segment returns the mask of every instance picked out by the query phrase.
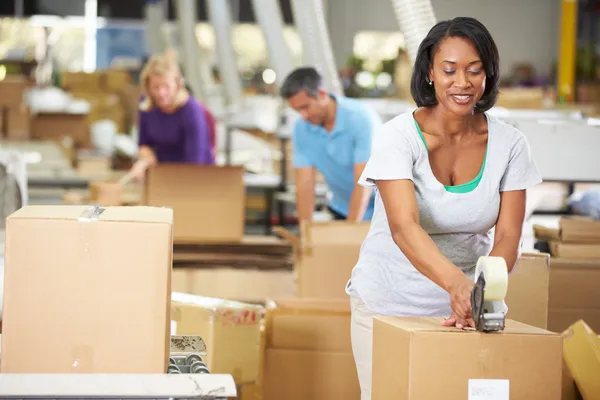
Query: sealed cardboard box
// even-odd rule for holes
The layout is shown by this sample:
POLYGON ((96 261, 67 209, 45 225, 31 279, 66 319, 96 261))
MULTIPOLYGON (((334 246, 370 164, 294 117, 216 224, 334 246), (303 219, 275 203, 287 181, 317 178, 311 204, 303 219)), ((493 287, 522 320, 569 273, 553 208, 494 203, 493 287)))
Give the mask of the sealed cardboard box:
POLYGON ((299 299, 271 301, 267 302, 266 327, 267 335, 266 340, 265 365, 263 384, 264 388, 264 400, 284 399, 289 400, 303 399, 322 400, 360 400, 360 390, 350 342, 350 306, 348 298, 344 300, 299 299))
POLYGON ((165 206, 172 207, 174 211, 175 243, 230 242, 239 242, 244 235, 245 215, 244 206, 245 202, 244 172, 243 167, 233 166, 209 166, 185 164, 165 164, 149 169, 145 184, 145 194, 146 204, 152 206, 165 206))
POLYGON ((61 142, 67 138, 77 145, 75 147, 90 147, 91 141, 88 126, 86 121, 87 115, 83 114, 57 113, 39 113, 32 117, 31 124, 31 136, 33 139, 46 140, 52 140, 61 142))
POLYGON ((574 244, 600 244, 600 221, 589 218, 573 216, 574 217, 562 217, 559 221, 559 229, 554 229, 538 225, 534 225, 534 233, 537 239, 574 244))
POLYGON ((170 281, 172 250, 172 210, 165 208, 136 207, 26 206, 7 218, 4 290, 3 328, 1 369, 4 373, 166 373, 170 349, 170 281))
POLYGON ((579 391, 585 400, 600 400, 600 339, 596 334, 585 322, 580 320, 567 329, 563 334, 564 340, 564 359, 571 375, 576 384, 579 391))
POLYGON ((508 309, 507 317, 514 320, 543 329, 547 329, 548 317, 549 291, 550 270, 549 265, 550 258, 548 254, 538 253, 526 253, 521 255, 520 259, 510 274, 507 294, 505 299, 508 309))
POLYGON ((340 299, 347 298, 345 288, 358 259, 360 248, 370 228, 370 223, 352 223, 344 221, 334 221, 325 223, 313 222, 303 227, 300 240, 281 228, 276 229, 276 233, 294 243, 297 249, 297 258, 296 265, 298 296, 305 298, 340 299))
POLYGON ((594 331, 600 331, 600 286, 600 260, 585 260, 558 258, 551 257, 550 262, 549 306, 548 329, 555 332, 562 332, 580 319, 585 321, 594 331))
POLYGON ((498 333, 484 333, 441 327, 441 320, 436 318, 394 317, 376 317, 374 321, 373 366, 373 379, 372 390, 373 400, 428 399, 462 400, 467 399, 497 399, 528 400, 532 399, 561 400, 562 359, 562 339, 560 335, 507 319, 505 331, 498 333))
POLYGON ((232 375, 236 384, 251 383, 257 381, 260 354, 261 322, 263 310, 261 306, 238 302, 179 293, 172 293, 172 335, 200 335, 207 345, 207 354, 205 361, 211 373, 232 375))

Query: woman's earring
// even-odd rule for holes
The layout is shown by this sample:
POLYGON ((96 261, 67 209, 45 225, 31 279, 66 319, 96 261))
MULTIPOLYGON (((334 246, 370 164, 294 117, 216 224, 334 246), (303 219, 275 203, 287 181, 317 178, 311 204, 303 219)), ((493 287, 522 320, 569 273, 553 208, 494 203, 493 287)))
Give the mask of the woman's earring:
POLYGON ((431 80, 427 80, 427 83, 430 85, 434 84, 433 83, 433 81, 431 80))

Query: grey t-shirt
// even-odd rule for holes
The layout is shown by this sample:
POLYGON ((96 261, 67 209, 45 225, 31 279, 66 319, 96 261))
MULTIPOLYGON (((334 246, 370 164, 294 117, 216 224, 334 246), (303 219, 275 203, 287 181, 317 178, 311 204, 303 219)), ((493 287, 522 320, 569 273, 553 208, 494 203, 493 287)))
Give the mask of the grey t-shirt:
MULTIPOLYGON (((527 189, 541 182, 541 178, 524 135, 515 128, 486 113, 488 124, 488 141, 485 167, 479 183, 475 189, 466 193, 450 193, 437 179, 431 170, 427 150, 416 128, 412 112, 401 115, 386 123, 375 136, 370 158, 359 181, 362 186, 376 187, 374 181, 411 179, 414 183, 422 228, 429 234, 443 254, 472 279, 478 257, 489 255, 493 245, 493 230, 499 214, 501 192, 527 189)), ((362 299, 369 311, 382 315, 423 316, 445 317, 451 314, 449 294, 415 269, 393 240, 382 200, 378 192, 375 201, 375 208, 369 232, 361 247, 360 255, 347 288, 347 294, 362 299)))

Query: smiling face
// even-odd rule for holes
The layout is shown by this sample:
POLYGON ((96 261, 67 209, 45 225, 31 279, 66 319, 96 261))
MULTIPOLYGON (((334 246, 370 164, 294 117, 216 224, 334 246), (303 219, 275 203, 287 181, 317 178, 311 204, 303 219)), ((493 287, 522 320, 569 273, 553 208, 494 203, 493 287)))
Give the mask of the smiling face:
POLYGON ((147 87, 149 96, 151 97, 155 105, 165 112, 169 111, 173 108, 177 94, 180 90, 180 86, 176 75, 171 73, 167 74, 153 74, 148 77, 147 87))
POLYGON ((472 43, 468 40, 457 37, 449 37, 441 42, 433 58, 432 65, 429 72, 429 78, 433 83, 439 105, 447 111, 457 115, 470 115, 485 91, 486 75, 481 57, 472 43))

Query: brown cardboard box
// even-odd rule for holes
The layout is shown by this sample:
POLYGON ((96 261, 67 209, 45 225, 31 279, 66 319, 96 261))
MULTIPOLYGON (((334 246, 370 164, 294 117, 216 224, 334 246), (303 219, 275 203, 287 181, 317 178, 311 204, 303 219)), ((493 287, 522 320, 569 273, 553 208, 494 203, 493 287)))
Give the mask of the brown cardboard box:
POLYGON ((521 255, 520 259, 509 276, 509 280, 508 289, 505 301, 508 307, 508 312, 507 317, 514 320, 543 329, 547 329, 548 313, 549 285, 550 273, 549 264, 550 258, 548 254, 536 253, 526 253, 521 255))
POLYGON ((550 241, 549 244, 551 255, 558 258, 587 259, 600 259, 600 243, 595 244, 587 243, 566 243, 555 241, 550 241))
POLYGON ((178 268, 173 269, 173 276, 172 287, 174 291, 211 297, 215 297, 244 302, 257 303, 262 303, 268 298, 287 298, 295 295, 295 283, 292 271, 277 269, 273 270, 245 269, 220 267, 198 268, 178 268))
POLYGON ((30 86, 30 82, 24 77, 10 75, 0 81, 0 107, 19 107, 23 105, 27 88, 30 86))
POLYGON ((592 329, 583 321, 578 321, 563 333, 564 341, 564 360, 576 384, 579 391, 585 400, 600 400, 600 339, 592 329))
POLYGON ((260 306, 213 298, 203 297, 180 293, 172 293, 172 335, 200 335, 207 345, 207 354, 205 361, 211 373, 232 375, 236 384, 251 383, 257 380, 259 364, 260 348, 260 325, 264 308, 260 306))
POLYGON ((102 181, 97 182, 92 182, 89 184, 90 200, 95 204, 103 206, 117 206, 122 205, 123 199, 123 192, 124 190, 123 185, 118 182, 102 181))
POLYGON ((358 259, 360 248, 370 228, 370 223, 352 223, 344 221, 334 221, 323 223, 313 222, 303 227, 300 239, 279 227, 273 231, 293 243, 297 249, 297 260, 296 264, 298 292, 298 296, 305 298, 342 299, 347 298, 345 288, 358 259))
POLYGON ((594 244, 600 244, 600 221, 595 220, 583 217, 562 217, 559 221, 559 229, 555 229, 534 225, 534 233, 537 238, 542 240, 559 241, 566 243, 585 244, 583 243, 594 244))
POLYGON ((550 267, 549 304, 548 329, 555 332, 562 332, 578 320, 583 319, 593 330, 600 331, 600 288, 600 260, 583 260, 556 258, 550 258, 550 267))
POLYGON ((163 164, 150 169, 147 175, 145 186, 145 196, 146 204, 152 206, 168 206, 173 208, 175 221, 174 225, 175 229, 174 239, 176 243, 227 242, 238 242, 243 238, 245 221, 244 214, 245 197, 244 174, 243 167, 233 166, 229 167, 182 164, 163 164))
POLYGON ((5 128, 6 138, 10 140, 25 140, 29 138, 31 128, 30 124, 31 118, 29 110, 24 106, 13 106, 11 107, 6 107, 5 118, 5 128))
POLYGON ((505 332, 497 334, 483 333, 442 327, 439 318, 414 318, 376 317, 374 323, 372 400, 405 400, 437 399, 454 400, 494 398, 519 400, 541 399, 548 400, 561 400, 562 355, 562 339, 560 335, 507 319, 505 332), (481 394, 485 389, 487 396, 481 394))
POLYGON ((26 206, 7 218, 2 349, 1 370, 5 373, 166 373, 170 349, 170 280, 172 249, 172 209, 142 207, 114 207, 103 209, 97 217, 90 217, 88 206, 26 206))
POLYGON ((266 322, 267 338, 264 377, 264 400, 298 400, 302 399, 321 400, 360 400, 360 390, 350 342, 350 306, 348 297, 346 300, 329 300, 309 299, 272 301, 268 302, 266 322))
POLYGON ((31 136, 33 139, 48 140, 53 140, 61 142, 66 138, 71 138, 78 147, 91 147, 91 140, 87 123, 86 121, 87 115, 83 114, 55 113, 41 113, 33 116, 31 123, 31 136))

